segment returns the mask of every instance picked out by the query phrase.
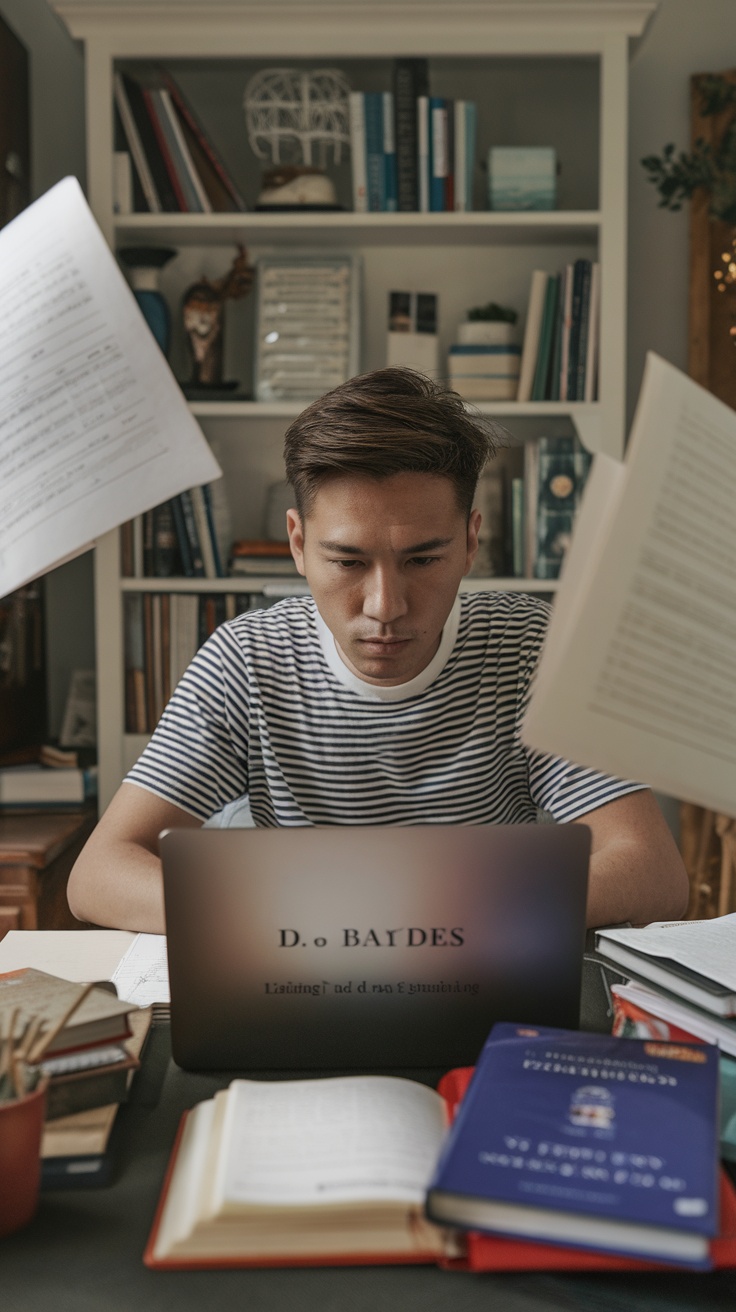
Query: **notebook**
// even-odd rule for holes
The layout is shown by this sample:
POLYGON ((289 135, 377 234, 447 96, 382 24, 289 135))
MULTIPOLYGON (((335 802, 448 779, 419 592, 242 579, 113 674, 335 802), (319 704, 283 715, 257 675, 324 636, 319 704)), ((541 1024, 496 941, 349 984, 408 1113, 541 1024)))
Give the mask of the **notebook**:
POLYGON ((186 1069, 242 1071, 377 1070, 451 1067, 474 1062, 494 1021, 503 1020, 576 1028, 578 1024, 590 834, 584 825, 337 827, 165 831, 161 837, 171 998, 173 1058, 186 1069))

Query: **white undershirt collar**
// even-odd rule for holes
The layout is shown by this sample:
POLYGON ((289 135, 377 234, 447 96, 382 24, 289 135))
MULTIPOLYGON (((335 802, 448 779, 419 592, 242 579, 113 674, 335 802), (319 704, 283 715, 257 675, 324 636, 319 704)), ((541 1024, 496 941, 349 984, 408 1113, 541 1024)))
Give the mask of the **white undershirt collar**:
POLYGON ((358 695, 370 700, 393 702, 406 699, 425 691, 439 675, 444 668, 455 644, 459 623, 461 602, 459 594, 444 626, 440 643, 432 660, 418 675, 406 683, 385 687, 369 683, 352 673, 345 664, 338 651, 334 636, 315 607, 315 613, 318 636, 322 650, 330 670, 340 683, 358 695))

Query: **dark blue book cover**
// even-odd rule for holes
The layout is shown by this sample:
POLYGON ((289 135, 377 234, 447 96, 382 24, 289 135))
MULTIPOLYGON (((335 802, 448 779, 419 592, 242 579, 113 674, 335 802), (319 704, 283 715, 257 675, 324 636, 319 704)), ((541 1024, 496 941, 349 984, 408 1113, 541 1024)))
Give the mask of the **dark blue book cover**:
POLYGON ((445 195, 447 171, 447 101, 441 97, 429 96, 429 135, 430 153, 429 206, 430 212, 444 212, 446 199, 445 195))
POLYGON ((383 130, 383 96, 381 92, 366 92, 364 97, 366 165, 368 208, 370 212, 385 211, 384 135, 383 130))
MULTIPOLYGON (((717 1141, 718 1050, 708 1045, 618 1039, 605 1035, 510 1025, 495 1026, 482 1052, 471 1083, 444 1146, 428 1196, 429 1216, 452 1224, 450 1202, 457 1198, 509 1204, 507 1221, 485 1228, 526 1235, 530 1232, 516 1222, 524 1211, 542 1218, 537 1237, 585 1246, 576 1217, 633 1223, 645 1236, 649 1227, 674 1234, 673 1261, 679 1241, 685 1253, 687 1236, 714 1236, 718 1230, 718 1164, 717 1141), (567 1238, 544 1234, 544 1216, 563 1212, 571 1218, 567 1238), (433 1206, 433 1197, 453 1196, 438 1212, 433 1206)), ((590 1246, 640 1253, 637 1243, 623 1244, 614 1223, 607 1241, 590 1246)), ((472 1219, 472 1228, 484 1228, 472 1219)))
POLYGON ((578 399, 578 366, 580 359, 581 339, 580 341, 582 307, 585 281, 590 279, 591 264, 589 260, 581 258, 574 262, 573 271, 572 303, 567 378, 567 400, 573 401, 578 399))

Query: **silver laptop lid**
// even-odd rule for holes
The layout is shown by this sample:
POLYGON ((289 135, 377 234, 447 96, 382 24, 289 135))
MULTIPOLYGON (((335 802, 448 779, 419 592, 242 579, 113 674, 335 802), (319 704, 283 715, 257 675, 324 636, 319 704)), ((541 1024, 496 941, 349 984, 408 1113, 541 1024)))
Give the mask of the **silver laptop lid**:
POLYGON ((241 1070, 376 1069, 463 1065, 474 1061, 494 1020, 576 1027, 578 1022, 590 832, 582 825, 428 826, 401 828, 363 827, 167 831, 161 837, 167 924, 174 1058, 184 1068, 241 1070))

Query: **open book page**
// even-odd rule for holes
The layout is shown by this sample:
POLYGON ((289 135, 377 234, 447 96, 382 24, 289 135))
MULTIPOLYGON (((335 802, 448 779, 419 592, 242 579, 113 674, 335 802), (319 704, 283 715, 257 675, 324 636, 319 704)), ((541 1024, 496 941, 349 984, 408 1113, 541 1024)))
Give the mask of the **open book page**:
MULTIPOLYGON (((650 353, 627 455, 625 480, 613 516, 588 533, 590 550, 600 553, 584 580, 582 600, 569 604, 573 619, 544 652, 522 735, 528 745, 616 775, 638 779, 664 792, 731 814, 736 793, 736 514, 736 414, 671 366, 650 353)), ((555 608, 567 609, 566 593, 575 589, 575 571, 565 572, 555 608)))
POLYGON ((86 203, 76 179, 65 178, 0 232, 0 297, 3 307, 0 341, 0 593, 4 595, 70 556, 114 527, 191 486, 218 478, 221 472, 86 203))
POLYGON ((657 957, 669 958, 736 992, 736 912, 716 919, 692 921, 658 922, 639 928, 607 929, 599 932, 598 939, 610 939, 641 952, 657 957))
POLYGON ((170 996, 166 939, 165 935, 138 933, 117 966, 112 976, 119 998, 144 1006, 170 1003, 170 996))
POLYGON ((217 1210, 236 1210, 244 1205, 335 1205, 361 1201, 383 1202, 389 1200, 421 1204, 444 1137, 445 1123, 443 1100, 434 1090, 409 1080, 378 1076, 362 1076, 280 1082, 235 1081, 230 1085, 212 1202, 217 1210))

